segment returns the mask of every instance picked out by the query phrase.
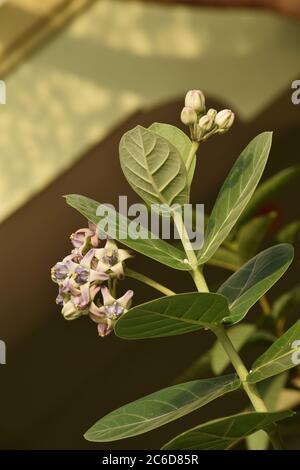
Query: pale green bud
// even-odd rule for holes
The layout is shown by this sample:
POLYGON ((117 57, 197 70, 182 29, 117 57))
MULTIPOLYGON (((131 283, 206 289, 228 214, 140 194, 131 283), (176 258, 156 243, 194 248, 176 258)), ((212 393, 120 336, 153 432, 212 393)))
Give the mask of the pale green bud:
POLYGON ((205 97, 202 91, 198 90, 191 90, 187 92, 185 99, 185 106, 191 108, 198 114, 204 111, 205 111, 205 97))
POLYGON ((181 119, 182 123, 188 126, 195 124, 197 121, 197 114, 193 108, 185 106, 182 110, 181 115, 181 119))
POLYGON ((214 120, 210 117, 208 115, 204 115, 204 116, 200 118, 199 122, 199 126, 205 133, 210 131, 212 129, 214 122, 214 120))
POLYGON ((83 315, 83 311, 77 308, 71 300, 68 300, 70 301, 66 302, 62 310, 62 314, 66 320, 73 320, 78 318, 83 315))
POLYGON ((198 142, 200 142, 202 139, 205 133, 205 131, 199 126, 199 122, 196 127, 195 125, 194 134, 194 139, 192 139, 198 142))
POLYGON ((215 121, 215 122, 218 126, 220 129, 220 131, 225 131, 230 129, 230 128, 233 124, 235 117, 234 113, 231 110, 225 109, 216 114, 215 121))
POLYGON ((218 112, 216 112, 218 111, 212 108, 211 108, 207 111, 206 115, 211 118, 214 120, 212 121, 214 121, 216 117, 218 112))

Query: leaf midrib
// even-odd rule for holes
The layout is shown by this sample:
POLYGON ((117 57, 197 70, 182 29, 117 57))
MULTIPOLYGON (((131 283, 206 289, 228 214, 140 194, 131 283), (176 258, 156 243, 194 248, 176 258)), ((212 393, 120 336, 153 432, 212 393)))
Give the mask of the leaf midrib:
MULTIPOLYGON (((161 201, 162 202, 168 206, 169 205, 167 201, 164 197, 159 190, 153 177, 151 172, 150 171, 148 162, 147 157, 148 155, 145 149, 142 137, 141 136, 141 131, 139 128, 139 134, 141 142, 141 144, 138 144, 142 150, 145 156, 146 170, 147 168, 148 176, 149 176, 155 190, 161 201)), ((167 159, 169 155, 169 151, 168 151, 166 159, 167 159)), ((153 147, 150 153, 152 152, 154 147, 153 147)), ((152 134, 155 136, 155 135, 153 132, 152 134)))
MULTIPOLYGON (((176 390, 179 390, 185 393, 190 393, 195 396, 195 399, 181 407, 177 407, 176 408, 174 404, 174 410, 167 412, 153 418, 147 418, 141 415, 136 414, 128 412, 125 409, 124 412, 121 416, 135 416, 142 419, 142 421, 135 423, 129 423, 120 425, 113 427, 103 424, 107 429, 111 429, 111 432, 122 430, 126 430, 126 428, 130 427, 135 428, 144 425, 157 422, 165 418, 169 415, 181 415, 181 411, 184 412, 183 416, 190 413, 185 413, 186 409, 192 408, 192 411, 196 411, 197 408, 191 405, 196 405, 196 402, 203 402, 203 406, 207 403, 214 400, 214 395, 220 396, 220 391, 215 390, 207 396, 204 400, 200 397, 192 393, 191 391, 176 387, 176 390)), ((233 387, 239 383, 238 379, 236 379, 223 384, 221 388, 223 390, 230 386, 230 388, 233 387)), ((97 433, 95 430, 95 435, 99 436, 99 434, 109 432, 104 430, 97 433)), ((161 400, 161 404, 162 403, 169 406, 170 404, 161 400)), ((142 400, 145 401, 158 401, 156 400, 150 399, 148 400, 142 400)), ((169 422, 173 421, 175 419, 171 419, 169 422)), ((117 418, 118 416, 113 417, 117 418)))
POLYGON ((263 368, 268 367, 279 360, 283 359, 289 356, 294 354, 296 352, 300 351, 300 347, 298 347, 296 348, 290 349, 283 354, 279 354, 278 356, 275 356, 271 359, 261 364, 257 367, 256 366, 250 374, 249 372, 249 378, 253 377, 256 373, 260 373, 263 368))
MULTIPOLYGON (((218 324, 218 322, 214 321, 209 323, 205 322, 200 323, 196 321, 184 319, 183 317, 176 317, 165 314, 158 312, 153 312, 153 311, 142 308, 140 311, 139 315, 141 315, 141 313, 145 313, 147 314, 161 316, 161 317, 174 320, 174 319, 183 323, 187 323, 201 327, 204 326, 209 326, 218 324)), ((215 301, 214 302, 203 315, 207 315, 212 308, 214 307, 215 301)), ((123 318, 126 319, 125 315, 123 318)))

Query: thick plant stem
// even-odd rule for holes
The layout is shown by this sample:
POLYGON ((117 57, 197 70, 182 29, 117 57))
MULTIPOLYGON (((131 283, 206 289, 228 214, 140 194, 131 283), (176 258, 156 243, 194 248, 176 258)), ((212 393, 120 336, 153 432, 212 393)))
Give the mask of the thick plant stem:
POLYGON ((266 296, 265 294, 260 300, 260 305, 262 309, 264 315, 266 316, 270 316, 272 313, 272 309, 266 296))
MULTIPOLYGON (((213 330, 223 347, 238 375, 241 381, 242 386, 252 404, 256 412, 268 412, 267 407, 257 391, 256 386, 247 382, 248 371, 227 334, 225 329, 222 325, 218 325, 213 330)), ((278 450, 282 450, 283 448, 276 425, 271 425, 264 429, 266 431, 274 449, 278 450)), ((194 267, 191 273, 197 288, 199 292, 209 292, 204 276, 198 267, 194 267)), ((186 243, 183 239, 182 242, 185 249, 186 247, 186 243)), ((187 249, 186 252, 188 256, 187 249)))
POLYGON ((209 292, 209 290, 204 277, 199 267, 197 267, 197 268, 192 271, 191 270, 191 275, 197 288, 199 292, 209 292))
POLYGON ((176 293, 175 292, 162 285, 156 281, 142 274, 131 269, 126 267, 125 272, 126 276, 130 277, 134 279, 138 280, 160 292, 167 296, 173 295, 176 293))
MULTIPOLYGON (((223 347, 226 353, 237 373, 240 379, 243 388, 254 408, 258 412, 268 412, 267 407, 257 391, 256 386, 247 382, 248 371, 239 355, 227 334, 226 330, 222 325, 218 325, 213 330, 223 347)), ((190 273, 199 292, 209 292, 208 286, 201 270, 198 265, 197 257, 194 251, 184 224, 181 213, 175 211, 173 216, 176 227, 178 231, 187 257, 187 261, 191 267, 190 273)), ((273 424, 265 428, 265 429, 274 449, 279 450, 283 449, 276 425, 273 424)), ((188 171, 198 148, 193 141, 193 145, 186 164, 187 170, 188 171)))
POLYGON ((263 401, 258 394, 255 386, 246 382, 248 372, 239 355, 235 349, 223 326, 219 326, 215 328, 214 327, 213 331, 222 345, 225 351, 237 373, 241 381, 242 385, 250 400, 255 410, 259 412, 266 412, 267 409, 263 401))
POLYGON ((176 227, 178 232, 185 252, 187 257, 187 261, 190 265, 192 270, 194 270, 198 267, 198 263, 196 255, 194 251, 191 243, 185 226, 182 217, 181 211, 175 211, 173 214, 174 223, 176 227))
POLYGON ((199 142, 193 140, 190 152, 186 161, 186 169, 188 173, 190 169, 194 159, 197 151, 199 147, 199 142))

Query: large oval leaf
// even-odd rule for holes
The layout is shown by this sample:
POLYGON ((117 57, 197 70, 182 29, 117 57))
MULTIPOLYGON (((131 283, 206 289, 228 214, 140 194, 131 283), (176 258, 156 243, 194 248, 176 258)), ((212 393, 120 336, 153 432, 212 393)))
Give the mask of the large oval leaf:
MULTIPOLYGON (((192 147, 192 143, 188 136, 180 129, 172 125, 163 123, 153 123, 148 129, 152 131, 168 140, 178 151, 185 165, 186 165, 192 147)), ((190 186, 192 182, 196 164, 196 158, 194 158, 187 175, 188 183, 190 186)))
POLYGON ((243 438, 277 421, 284 419, 293 415, 291 411, 280 411, 282 412, 264 413, 259 413, 255 412, 238 414, 208 422, 183 433, 173 439, 164 445, 162 449, 171 450, 222 450, 226 449, 237 439, 243 438))
POLYGON ((257 255, 248 262, 226 280, 224 284, 219 288, 218 293, 227 297, 229 301, 229 306, 231 313, 229 317, 224 319, 224 323, 233 324, 242 320, 252 306, 273 286, 284 273, 292 262, 294 251, 292 245, 284 244, 280 244, 267 249, 257 255))
POLYGON ((145 303, 131 309, 119 319, 114 330, 117 336, 127 339, 140 339, 172 336, 186 333, 196 331, 204 327, 209 328, 219 324, 229 313, 228 304, 226 298, 218 294, 208 293, 198 293, 187 293, 164 297, 145 303))
MULTIPOLYGON (((106 225, 105 233, 111 237, 119 241, 130 248, 161 263, 178 270, 191 270, 190 265, 185 260, 185 254, 179 249, 160 239, 155 238, 147 229, 138 226, 139 238, 134 239, 130 237, 130 232, 126 233, 125 227, 133 227, 135 223, 124 216, 113 211, 109 217, 109 224, 106 225)), ((67 203, 78 211, 91 222, 97 225, 101 221, 102 217, 97 215, 97 210, 102 207, 106 209, 107 215, 109 212, 109 207, 104 206, 96 201, 80 195, 68 195, 66 198, 67 203)))
POLYGON ((223 185, 221 189, 209 220, 206 232, 204 245, 198 254, 199 264, 203 264, 210 258, 225 239, 233 227, 246 206, 255 190, 264 170, 267 161, 271 146, 272 138, 272 133, 266 132, 259 135, 254 139, 250 143, 242 153, 234 165, 223 185))
POLYGON ((247 378, 248 383, 255 383, 299 365, 300 359, 300 320, 299 320, 276 341, 271 345, 269 349, 254 362, 252 369, 247 378))
POLYGON ((163 204, 167 207, 171 207, 174 204, 182 205, 188 203, 189 195, 187 180, 187 175, 184 163, 178 151, 169 141, 157 134, 140 126, 138 126, 124 134, 121 140, 119 149, 121 166, 124 174, 127 180, 132 187, 148 205, 155 204, 163 204))
POLYGON ((152 430, 166 424, 192 412, 219 397, 240 387, 240 382, 234 374, 221 377, 208 379, 198 380, 169 387, 153 393, 120 408, 110 413, 100 420, 86 432, 85 437, 88 441, 101 442, 112 441, 126 438, 138 435, 152 430))

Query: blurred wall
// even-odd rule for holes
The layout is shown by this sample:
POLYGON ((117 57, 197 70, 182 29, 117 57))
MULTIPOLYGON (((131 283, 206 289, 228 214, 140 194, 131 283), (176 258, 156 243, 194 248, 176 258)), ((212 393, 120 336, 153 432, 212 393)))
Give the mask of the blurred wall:
MULTIPOLYGON (((300 24, 272 13, 243 10, 190 9, 184 6, 165 6, 129 1, 98 0, 94 2, 62 30, 44 42, 6 76, 0 77, 7 82, 7 105, 0 107, 0 222, 80 158, 86 150, 137 109, 153 106, 182 94, 188 89, 199 87, 216 98, 224 101, 237 112, 241 119, 248 121, 252 119, 275 99, 283 90, 287 90, 300 71, 299 56, 300 24)), ((24 24, 42 21, 27 2, 13 1, 12 21, 21 22, 22 14, 19 6, 23 4, 24 24)), ((0 52, 2 33, 4 49, 7 26, 0 28, 0 52)), ((52 0, 52 7, 67 3, 52 0)), ((8 25, 8 15, 2 19, 3 25, 8 25)), ((19 39, 20 46, 26 41, 19 39)), ((44 9, 40 6, 40 17, 44 9)))

